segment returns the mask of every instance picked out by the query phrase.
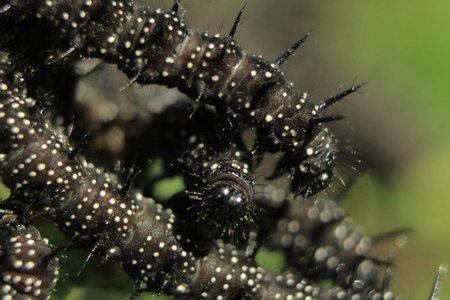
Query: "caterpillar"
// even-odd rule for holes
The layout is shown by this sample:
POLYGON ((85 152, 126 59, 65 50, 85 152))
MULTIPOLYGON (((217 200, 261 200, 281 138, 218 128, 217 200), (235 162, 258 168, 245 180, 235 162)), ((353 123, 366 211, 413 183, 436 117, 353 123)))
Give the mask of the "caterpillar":
MULTIPOLYGON (((138 7, 130 1, 86 1, 75 2, 55 1, 42 1, 10 2, 4 6, 2 17, 10 21, 28 19, 50 30, 49 49, 55 60, 68 56, 97 57, 117 65, 119 69, 130 77, 130 83, 150 84, 154 83, 177 88, 196 102, 213 105, 236 128, 246 124, 257 129, 257 138, 254 148, 257 153, 280 152, 285 154, 272 176, 279 176, 291 170, 292 189, 303 196, 310 196, 326 188, 332 180, 337 150, 333 136, 323 124, 340 118, 336 116, 324 116, 323 111, 333 103, 358 89, 361 85, 353 86, 347 90, 316 105, 306 100, 307 95, 293 87, 282 75, 280 67, 290 54, 303 42, 303 38, 277 60, 271 63, 241 49, 233 39, 235 26, 226 38, 215 37, 204 31, 190 28, 177 13, 178 5, 174 5, 173 12, 152 11, 145 7, 138 7)), ((33 55, 31 61, 38 61, 44 51, 39 55, 33 55)))
POLYGON ((245 148, 244 143, 239 135, 231 135, 217 120, 217 116, 214 111, 206 107, 200 108, 194 108, 189 102, 181 101, 169 107, 149 124, 147 133, 144 138, 140 137, 139 140, 149 141, 149 144, 158 144, 155 155, 164 159, 168 173, 185 173, 186 191, 172 198, 170 205, 179 219, 185 218, 188 234, 199 235, 206 239, 215 238, 220 238, 226 241, 232 240, 236 242, 246 240, 251 229, 256 226, 255 221, 260 210, 255 203, 254 183, 251 178, 252 170, 252 156, 245 148), (168 132, 161 133, 150 128, 169 128, 168 132))
POLYGON ((371 287, 365 287, 356 293, 342 288, 321 289, 305 278, 299 278, 290 273, 278 274, 264 270, 255 261, 233 246, 218 241, 201 257, 194 256, 188 245, 193 243, 174 233, 173 228, 177 220, 174 214, 136 191, 129 191, 126 195, 120 194, 120 185, 114 176, 95 168, 80 157, 68 157, 71 150, 64 138, 53 130, 49 122, 32 109, 33 100, 26 97, 26 91, 20 83, 9 80, 21 76, 8 74, 11 64, 6 54, 2 53, 0 57, 0 124, 4 130, 2 134, 2 153, 0 157, 0 174, 5 184, 11 188, 16 200, 32 205, 33 210, 52 220, 78 248, 94 252, 104 258, 118 260, 124 269, 137 284, 138 290, 130 299, 134 299, 143 291, 154 290, 189 299, 292 299, 296 298, 325 299, 346 299, 351 297, 373 299, 393 299, 391 294, 385 295, 371 287))
POLYGON ((41 238, 40 234, 34 226, 13 212, 8 210, 0 209, 0 295, 2 300, 23 299, 49 299, 52 292, 58 279, 59 269, 58 258, 52 256, 52 250, 49 248, 47 240, 41 238))
POLYGON ((290 266, 297 269, 304 276, 318 280, 332 279, 340 285, 351 289, 363 285, 375 286, 381 289, 383 283, 379 268, 379 261, 372 258, 368 255, 372 245, 372 240, 366 236, 346 217, 346 213, 334 200, 314 199, 291 199, 285 209, 285 214, 277 222, 277 232, 270 237, 270 247, 277 249, 282 249, 285 253, 290 266))

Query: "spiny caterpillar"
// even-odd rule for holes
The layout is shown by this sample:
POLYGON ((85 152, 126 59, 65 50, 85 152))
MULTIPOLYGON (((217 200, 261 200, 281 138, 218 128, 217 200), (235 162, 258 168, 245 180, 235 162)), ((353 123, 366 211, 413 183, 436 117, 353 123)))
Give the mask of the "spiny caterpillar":
MULTIPOLYGON (((316 105, 306 100, 306 94, 293 87, 282 75, 279 67, 304 40, 305 36, 275 62, 266 62, 261 58, 241 49, 233 39, 239 17, 229 35, 224 38, 212 36, 206 31, 190 28, 177 13, 179 5, 175 4, 170 14, 137 6, 130 1, 102 1, 96 0, 74 1, 37 1, 10 2, 4 6, 3 14, 11 23, 18 19, 17 28, 23 24, 19 20, 32 20, 39 26, 48 29, 45 33, 50 49, 39 52, 30 60, 38 65, 45 53, 54 53, 54 60, 70 57, 97 57, 117 65, 121 71, 128 75, 132 83, 150 84, 154 83, 177 88, 196 102, 214 105, 219 113, 231 122, 232 126, 238 128, 245 124, 257 129, 257 138, 253 151, 261 155, 265 152, 283 152, 284 156, 272 175, 279 176, 291 170, 293 191, 304 196, 310 196, 326 188, 332 180, 337 149, 332 135, 323 124, 338 119, 338 116, 323 116, 324 109, 345 96, 357 90, 360 86, 353 86, 347 90, 316 105)), ((18 35, 19 29, 15 28, 5 35, 18 35)), ((44 42, 38 42, 42 50, 44 42)))
POLYGON ((172 232, 177 220, 173 213, 133 190, 123 195, 120 191, 121 187, 116 178, 95 168, 80 157, 70 158, 71 148, 62 136, 53 131, 51 124, 33 109, 33 100, 27 97, 21 80, 14 82, 21 76, 7 73, 11 65, 7 55, 2 53, 0 57, 0 124, 4 129, 2 133, 2 153, 0 157, 0 174, 5 184, 11 188, 16 201, 32 205, 33 210, 51 219, 65 234, 77 248, 95 252, 105 258, 119 261, 125 270, 138 286, 138 291, 133 295, 132 300, 145 291, 154 290, 189 299, 351 299, 394 299, 391 295, 367 286, 357 293, 340 288, 322 289, 305 278, 299 278, 289 273, 282 275, 267 271, 235 247, 216 241, 203 256, 197 257, 185 246, 196 241, 188 241, 172 232))

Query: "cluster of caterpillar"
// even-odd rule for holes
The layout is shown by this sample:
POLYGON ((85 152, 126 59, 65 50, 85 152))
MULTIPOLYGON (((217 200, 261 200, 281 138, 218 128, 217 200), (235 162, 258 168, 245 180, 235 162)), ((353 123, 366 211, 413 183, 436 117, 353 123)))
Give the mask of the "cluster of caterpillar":
MULTIPOLYGON (((306 101, 306 95, 291 86, 278 68, 303 40, 298 42, 273 64, 240 49, 233 39, 237 22, 226 39, 187 26, 177 13, 178 1, 169 14, 137 6, 129 1, 10 1, 1 8, 0 25, 11 24, 15 26, 1 26, 0 123, 2 130, 0 138, 0 174, 4 183, 12 189, 13 202, 30 205, 33 210, 53 221, 76 247, 119 262, 139 287, 133 298, 145 291, 156 291, 190 299, 397 299, 382 282, 378 265, 366 255, 370 247, 369 240, 348 224, 337 210, 308 198, 329 186, 337 153, 336 141, 323 123, 339 118, 323 116, 323 109, 360 87, 355 86, 317 105, 306 101), (115 64, 135 82, 145 84, 155 83, 177 88, 197 103, 214 105, 215 111, 200 108, 189 118, 190 111, 170 106, 162 115, 164 143, 151 146, 169 164, 177 159, 178 171, 186 172, 187 191, 173 198, 168 209, 124 185, 113 175, 96 168, 80 156, 78 147, 70 147, 65 135, 57 132, 42 111, 45 105, 54 112, 62 105, 64 118, 75 113, 66 109, 73 104, 70 93, 54 93, 54 98, 44 99, 47 90, 54 92, 60 84, 42 74, 64 74, 71 80, 72 61, 95 57, 115 64), (281 209, 254 192, 253 172, 254 156, 261 157, 267 152, 285 155, 275 167, 273 178, 289 172, 293 180, 281 209), (265 270, 253 259, 261 243, 284 252, 296 274, 281 274, 265 270), (248 127, 256 129, 256 143, 247 150, 241 135, 248 127), (335 286, 328 288, 317 286, 322 279, 331 279, 335 286), (34 33, 44 38, 33 42, 34 33), (302 204, 306 209, 295 209, 302 204)), ((40 275, 48 285, 55 278, 40 275)))
MULTIPOLYGON (((283 275, 266 271, 242 251, 229 244, 214 241, 202 256, 195 255, 188 245, 196 242, 184 238, 174 232, 177 221, 173 213, 135 191, 121 192, 122 188, 114 176, 96 169, 78 156, 71 158, 72 150, 62 136, 54 131, 50 123, 34 110, 32 98, 28 98, 19 74, 10 74, 5 72, 11 65, 6 54, 2 53, 0 61, 1 76, 0 87, 0 124, 4 129, 2 133, 2 147, 0 174, 5 184, 12 188, 18 202, 31 205, 34 210, 53 221, 77 248, 95 252, 105 258, 119 261, 124 269, 138 285, 138 290, 131 298, 135 298, 144 291, 153 290, 191 299, 300 299, 304 298, 319 299, 344 299, 350 297, 369 297, 373 299, 393 299, 392 295, 368 286, 356 292, 338 287, 323 290, 305 278, 299 278, 289 273, 283 275)), ((40 280, 49 280, 48 276, 42 276, 40 280)))

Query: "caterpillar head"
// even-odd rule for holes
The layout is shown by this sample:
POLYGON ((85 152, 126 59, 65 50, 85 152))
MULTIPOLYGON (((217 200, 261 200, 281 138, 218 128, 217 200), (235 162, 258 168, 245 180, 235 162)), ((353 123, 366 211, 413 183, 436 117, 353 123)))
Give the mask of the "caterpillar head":
POLYGON ((240 169, 232 162, 223 162, 212 165, 213 172, 192 190, 188 191, 188 198, 195 201, 191 209, 194 212, 192 217, 196 225, 206 236, 237 240, 246 237, 248 231, 254 224, 254 219, 257 208, 254 202, 254 183, 247 174, 240 169))
POLYGON ((291 190, 297 194, 306 197, 311 196, 327 188, 333 179, 333 167, 336 160, 336 155, 337 149, 334 137, 327 128, 317 124, 311 131, 310 138, 304 138, 304 144, 296 150, 292 152, 288 152, 278 161, 277 166, 269 179, 275 178, 287 172, 290 172, 291 180, 291 190))
POLYGON ((313 195, 329 186, 333 177, 333 166, 336 159, 336 149, 335 142, 333 137, 327 128, 323 128, 306 146, 301 154, 304 157, 300 160, 300 164, 293 166, 292 180, 291 185, 293 191, 305 197, 313 195))

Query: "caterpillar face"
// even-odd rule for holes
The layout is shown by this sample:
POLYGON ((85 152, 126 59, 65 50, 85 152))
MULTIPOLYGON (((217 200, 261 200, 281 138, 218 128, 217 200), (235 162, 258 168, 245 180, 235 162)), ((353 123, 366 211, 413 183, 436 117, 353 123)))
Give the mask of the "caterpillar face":
POLYGON ((221 174, 213 177, 210 181, 211 182, 207 188, 207 193, 211 200, 217 199, 219 207, 221 206, 220 201, 226 206, 238 206, 246 202, 249 202, 253 194, 251 182, 247 178, 243 179, 235 174, 231 173, 227 173, 225 174, 221 174))
POLYGON ((186 192, 191 205, 188 209, 192 211, 193 216, 190 217, 195 227, 207 237, 214 237, 236 242, 243 241, 247 241, 249 235, 249 231, 257 226, 255 219, 257 214, 261 209, 255 204, 255 194, 252 180, 241 170, 236 167, 240 164, 236 162, 223 162, 211 164, 213 172, 204 178, 201 184, 195 185, 186 192))

